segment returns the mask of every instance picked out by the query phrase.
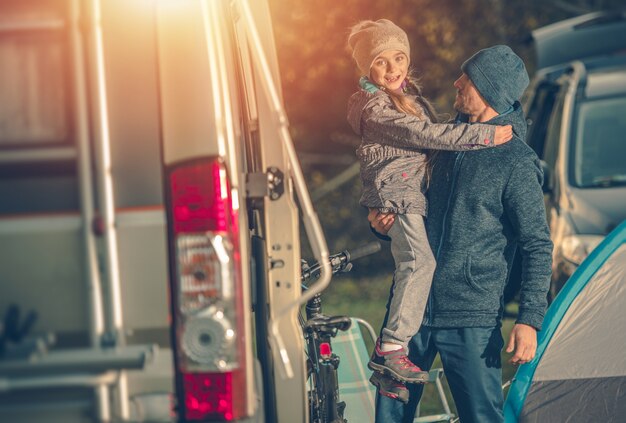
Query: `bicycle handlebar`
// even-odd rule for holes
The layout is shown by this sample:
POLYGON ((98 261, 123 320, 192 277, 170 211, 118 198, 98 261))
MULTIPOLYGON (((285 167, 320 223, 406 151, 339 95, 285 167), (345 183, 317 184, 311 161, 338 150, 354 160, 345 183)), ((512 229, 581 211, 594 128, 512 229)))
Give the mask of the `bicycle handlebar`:
MULTIPOLYGON (((350 264, 353 261, 380 251, 382 245, 376 241, 355 249, 351 252, 347 250, 329 256, 329 263, 332 270, 332 274, 335 274, 346 269, 350 264)), ((304 261, 303 263, 301 277, 301 282, 305 282, 313 277, 319 276, 321 266, 318 261, 309 267, 304 261)))
POLYGON ((352 252, 344 251, 347 255, 347 261, 352 261, 375 253, 381 250, 381 243, 377 242, 372 242, 365 245, 361 247, 355 248, 352 252))

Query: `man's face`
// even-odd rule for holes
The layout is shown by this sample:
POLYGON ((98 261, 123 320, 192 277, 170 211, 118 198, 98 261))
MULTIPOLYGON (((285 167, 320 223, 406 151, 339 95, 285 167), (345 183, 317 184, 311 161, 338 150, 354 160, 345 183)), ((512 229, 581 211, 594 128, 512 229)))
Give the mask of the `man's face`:
POLYGON ((459 112, 471 116, 479 115, 485 108, 489 106, 482 97, 472 82, 464 72, 454 83, 454 86, 457 90, 457 92, 454 104, 454 109, 459 112))

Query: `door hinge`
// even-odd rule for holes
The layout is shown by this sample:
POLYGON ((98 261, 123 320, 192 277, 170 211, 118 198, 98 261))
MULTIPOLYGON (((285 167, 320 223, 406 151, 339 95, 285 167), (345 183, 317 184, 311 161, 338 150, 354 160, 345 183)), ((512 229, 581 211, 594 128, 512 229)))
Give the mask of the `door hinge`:
POLYGON ((276 167, 269 167, 265 173, 261 172, 250 173, 246 174, 246 194, 247 198, 257 198, 268 197, 273 201, 278 199, 284 194, 284 175, 282 171, 276 167))

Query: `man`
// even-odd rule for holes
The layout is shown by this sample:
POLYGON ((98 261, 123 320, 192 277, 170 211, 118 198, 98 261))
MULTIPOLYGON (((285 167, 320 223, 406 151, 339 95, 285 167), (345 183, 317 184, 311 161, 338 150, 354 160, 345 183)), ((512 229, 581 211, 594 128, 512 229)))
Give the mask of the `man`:
MULTIPOLYGON (((507 352, 515 352, 510 360, 514 364, 526 363, 534 358, 537 342, 536 332, 540 329, 547 305, 546 296, 549 286, 552 248, 546 219, 541 186, 543 176, 537 156, 524 142, 526 126, 519 100, 529 81, 523 61, 508 46, 496 46, 479 51, 463 64, 461 77, 454 83, 457 93, 454 105, 460 121, 513 126, 514 139, 500 147, 466 152, 438 152, 428 193, 428 215, 426 225, 429 241, 437 262, 430 295, 422 327, 409 344, 409 359, 423 369, 428 369, 439 352, 461 422, 494 423, 503 422, 503 400, 500 352, 504 344, 500 330, 503 308, 502 295, 517 247, 522 257, 523 269, 518 317, 507 345, 507 352)), ((378 422, 412 422, 423 386, 411 384, 409 404, 405 404, 378 394, 376 416, 378 422)), ((371 211, 368 219, 377 232, 385 235, 393 223, 394 216, 371 211)))

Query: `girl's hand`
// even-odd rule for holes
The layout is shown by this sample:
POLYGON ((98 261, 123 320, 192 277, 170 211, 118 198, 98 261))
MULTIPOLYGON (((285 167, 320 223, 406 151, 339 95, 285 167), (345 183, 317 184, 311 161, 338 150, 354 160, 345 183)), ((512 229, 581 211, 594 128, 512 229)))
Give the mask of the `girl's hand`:
POLYGON ((500 145, 507 142, 511 140, 513 135, 512 127, 510 124, 505 126, 496 126, 494 141, 495 145, 500 145))
POLYGON ((368 220, 370 224, 375 231, 382 235, 386 235, 392 226, 395 220, 395 214, 391 213, 381 213, 376 209, 369 208, 368 220))

